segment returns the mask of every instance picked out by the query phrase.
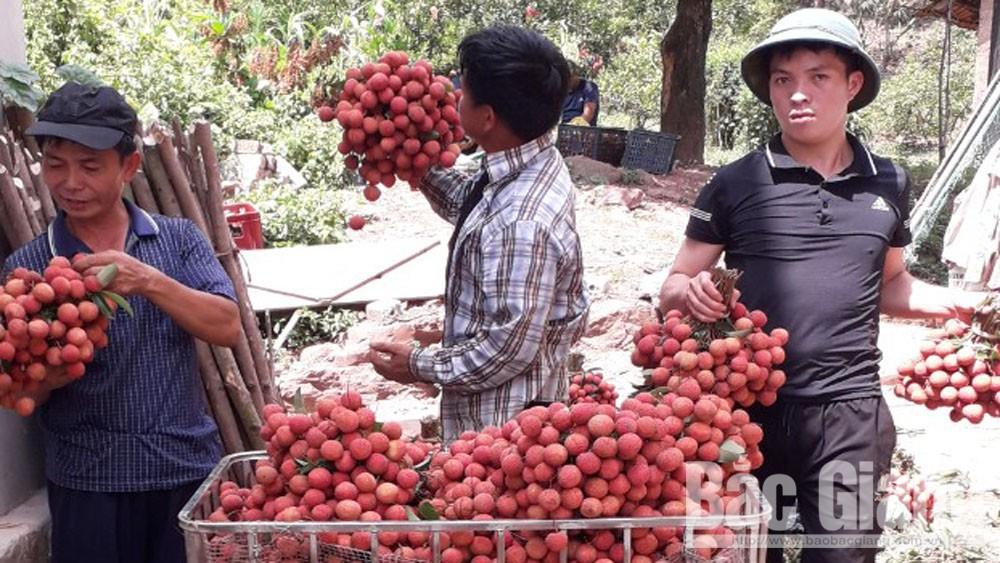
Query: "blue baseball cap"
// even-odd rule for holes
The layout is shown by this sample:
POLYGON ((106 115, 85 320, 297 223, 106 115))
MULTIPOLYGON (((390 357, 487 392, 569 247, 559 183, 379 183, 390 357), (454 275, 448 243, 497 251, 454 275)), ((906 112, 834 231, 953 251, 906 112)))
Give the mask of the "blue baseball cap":
POLYGON ((85 86, 75 82, 68 82, 51 94, 37 115, 37 121, 26 130, 26 134, 34 136, 55 137, 69 140, 96 150, 112 149, 125 135, 135 135, 138 125, 137 114, 120 93, 110 87, 85 86))

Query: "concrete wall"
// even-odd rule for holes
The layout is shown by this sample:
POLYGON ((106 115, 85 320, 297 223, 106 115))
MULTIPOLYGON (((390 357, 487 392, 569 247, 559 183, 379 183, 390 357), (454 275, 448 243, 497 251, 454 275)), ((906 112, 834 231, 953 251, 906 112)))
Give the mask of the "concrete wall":
POLYGON ((0 515, 6 514, 26 500, 44 484, 42 461, 41 436, 36 424, 29 420, 22 420, 18 415, 4 410, 0 415, 0 442, 4 451, 3 458, 0 462, 0 515))
POLYGON ((22 5, 21 0, 2 0, 0 4, 0 21, 2 25, 0 29, 0 59, 7 61, 26 62, 26 45, 22 5))
MULTIPOLYGON (((39 432, 36 424, 29 420, 23 420, 15 414, 4 410, 0 415, 0 446, 3 452, 0 462, 0 515, 7 514, 34 494, 44 483, 42 467, 42 452, 39 432)), ((26 44, 21 0, 0 0, 0 60, 25 63, 26 44)))
POLYGON ((993 44, 993 28, 995 11, 994 0, 981 0, 979 12, 979 26, 977 32, 977 46, 974 76, 974 94, 973 107, 977 107, 985 96, 989 81, 990 62, 993 44))

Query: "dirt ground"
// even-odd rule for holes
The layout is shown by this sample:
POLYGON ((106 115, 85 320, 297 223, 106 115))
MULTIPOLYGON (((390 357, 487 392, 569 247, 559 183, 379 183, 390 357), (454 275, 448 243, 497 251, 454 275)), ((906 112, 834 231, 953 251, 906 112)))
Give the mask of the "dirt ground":
MULTIPOLYGON (((579 345, 589 367, 600 367, 625 396, 642 376, 629 362, 629 338, 638 323, 652 316, 652 302, 683 236, 690 204, 713 172, 708 168, 676 170, 664 177, 628 173, 579 156, 567 160, 578 187, 577 220, 584 250, 586 277, 592 301, 591 329, 579 345)), ((899 446, 914 458, 917 468, 937 486, 937 519, 929 531, 913 528, 902 534, 888 534, 891 546, 878 557, 880 562, 1000 561, 1000 474, 996 470, 997 455, 993 448, 1000 438, 1000 421, 988 420, 979 426, 949 422, 945 413, 931 412, 893 397, 887 392, 899 433, 899 446)), ((448 238, 451 227, 433 213, 423 198, 403 185, 386 191, 377 203, 366 203, 359 194, 350 194, 345 201, 349 213, 363 213, 369 221, 364 230, 348 234, 352 240, 383 240, 414 236, 448 238)), ((884 351, 883 374, 890 374, 896 362, 910 355, 924 328, 913 324, 896 324, 884 320, 880 345, 884 351)), ((435 416, 436 404, 434 399, 417 400, 407 395, 394 405, 392 397, 380 403, 379 412, 406 412, 411 416, 435 416)), ((429 303, 424 308, 440 308, 440 304, 429 303)))

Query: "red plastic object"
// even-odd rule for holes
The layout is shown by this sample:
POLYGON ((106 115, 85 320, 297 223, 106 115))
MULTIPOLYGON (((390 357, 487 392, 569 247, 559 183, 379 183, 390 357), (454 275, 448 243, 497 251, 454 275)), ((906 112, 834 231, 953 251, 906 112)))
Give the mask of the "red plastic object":
POLYGON ((225 216, 236 247, 244 250, 259 249, 264 247, 261 221, 259 213, 253 204, 246 202, 238 202, 223 205, 225 216))

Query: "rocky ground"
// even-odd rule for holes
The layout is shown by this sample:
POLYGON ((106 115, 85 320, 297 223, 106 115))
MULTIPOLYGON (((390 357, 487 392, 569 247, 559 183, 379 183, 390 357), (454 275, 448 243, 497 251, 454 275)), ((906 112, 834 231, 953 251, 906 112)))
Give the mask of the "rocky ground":
MULTIPOLYGON (((577 222, 584 249, 586 276, 593 304, 588 329, 578 348, 585 356, 585 367, 599 367, 624 395, 642 376, 628 361, 631 334, 640 323, 655 316, 652 302, 683 236, 689 205, 712 173, 709 168, 682 169, 661 177, 621 170, 580 156, 567 160, 578 187, 577 222)), ((880 557, 882 562, 1000 561, 1000 478, 995 468, 997 456, 993 448, 1000 437, 1000 422, 991 419, 978 426, 950 423, 945 413, 928 411, 890 396, 890 402, 899 432, 899 446, 913 457, 918 468, 938 486, 938 518, 930 530, 910 529, 904 534, 889 534, 892 544, 880 557)), ((377 336, 429 344, 439 340, 443 310, 440 302, 423 303, 378 303, 339 341, 306 348, 298 357, 288 356, 279 364, 281 389, 287 397, 299 390, 308 398, 350 387, 361 391, 380 416, 406 421, 409 432, 418 433, 421 421, 436 418, 436 391, 431 387, 404 387, 382 380, 365 361, 368 341, 377 336)), ((345 203, 350 211, 365 214, 369 220, 364 230, 350 233, 351 240, 387 240, 403 237, 437 237, 447 241, 451 227, 437 217, 418 194, 412 193, 404 186, 387 190, 376 204, 365 203, 359 194, 351 194, 345 203)), ((910 354, 924 327, 884 321, 880 344, 886 357, 882 372, 890 374, 895 363, 910 354)))

